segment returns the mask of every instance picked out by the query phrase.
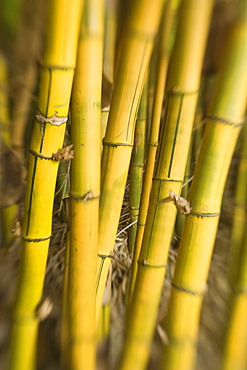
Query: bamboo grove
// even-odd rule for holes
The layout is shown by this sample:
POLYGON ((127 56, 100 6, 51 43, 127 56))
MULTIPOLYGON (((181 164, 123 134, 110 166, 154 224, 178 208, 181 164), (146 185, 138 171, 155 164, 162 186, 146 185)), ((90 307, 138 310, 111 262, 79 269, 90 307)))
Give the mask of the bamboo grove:
POLYGON ((247 78, 247 8, 246 1, 200 0, 52 0, 48 2, 24 0, 3 0, 0 31, 8 36, 9 46, 1 35, 0 64, 0 147, 1 233, 0 276, 4 276, 8 258, 19 255, 18 271, 15 275, 9 307, 9 326, 3 351, 5 370, 29 370, 49 368, 49 360, 42 359, 42 329, 54 316, 57 330, 47 324, 48 335, 54 338, 56 354, 52 360, 54 369, 75 370, 113 369, 121 370, 144 369, 188 370, 199 369, 243 370, 247 368, 246 352, 247 348, 247 132, 246 126, 247 78), (219 335, 221 341, 214 359, 205 360, 207 356, 201 349, 204 305, 210 290, 210 271, 222 226, 227 229, 229 237, 221 251, 226 273, 222 275, 226 287, 224 324, 219 335), (55 270, 54 247, 58 248, 62 267, 54 272, 54 279, 61 281, 55 300, 49 292, 49 270, 55 270), (224 204, 226 196, 231 197, 231 213, 224 222, 224 204), (219 28, 217 21, 224 25, 218 39, 213 34, 219 28), (22 74, 24 83, 18 85, 18 74, 22 74), (30 46, 30 54, 23 52, 21 45, 26 49, 30 46))

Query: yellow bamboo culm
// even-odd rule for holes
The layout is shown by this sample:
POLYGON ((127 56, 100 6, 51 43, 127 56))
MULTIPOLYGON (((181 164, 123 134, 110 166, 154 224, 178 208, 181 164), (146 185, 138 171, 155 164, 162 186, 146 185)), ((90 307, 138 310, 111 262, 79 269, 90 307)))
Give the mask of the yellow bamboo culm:
POLYGON ((245 226, 245 234, 243 240, 242 247, 239 254, 240 260, 238 264, 238 278, 235 284, 232 297, 231 298, 231 307, 226 335, 222 368, 224 370, 229 370, 233 369, 240 370, 245 370, 247 367, 247 359, 246 355, 247 345, 247 314, 246 316, 247 308, 247 253, 247 229, 245 226))
POLYGON ((96 348, 96 330, 95 317, 98 239, 99 206, 100 194, 101 135, 101 87, 103 52, 103 1, 93 0, 85 0, 78 50, 78 54, 72 98, 72 116, 71 137, 75 154, 72 164, 71 173, 71 183, 70 202, 71 206, 70 225, 70 240, 69 273, 68 280, 69 310, 70 359, 69 368, 73 370, 95 370, 96 348))
POLYGON ((163 0, 142 0, 144 1, 133 0, 131 9, 125 32, 123 34, 122 52, 115 83, 109 118, 107 128, 106 135, 103 143, 104 147, 102 161, 102 180, 100 208, 99 243, 98 281, 97 286, 97 301, 96 316, 99 316, 103 293, 111 258, 110 253, 113 248, 119 220, 132 150, 134 135, 134 127, 139 103, 155 36, 158 26, 163 0))
MULTIPOLYGON (((196 346, 199 327, 200 313, 204 294, 207 287, 206 283, 220 215, 222 198, 226 179, 232 156, 242 124, 246 105, 247 91, 247 56, 246 49, 242 47, 247 44, 246 9, 241 12, 240 18, 231 33, 231 37, 226 44, 227 50, 210 108, 208 113, 206 127, 189 197, 192 209, 191 213, 187 216, 179 249, 178 261, 176 266, 168 315, 164 321, 169 343, 164 352, 162 368, 167 370, 188 369, 193 369, 195 365, 196 346)), ((246 320, 246 315, 242 313, 242 320, 246 320)), ((233 369, 237 368, 234 362, 233 369)), ((234 346, 238 346, 238 340, 234 346)))
POLYGON ((233 293, 230 299, 230 311, 225 338, 225 344, 224 348, 222 370, 229 370, 233 368, 237 370, 243 370, 247 368, 247 359, 246 355, 247 345, 247 264, 247 221, 246 210, 247 188, 247 126, 245 125, 242 138, 242 150, 238 170, 235 194, 235 206, 234 213, 232 234, 229 257, 230 281, 233 293))
POLYGON ((164 96, 165 85, 169 60, 172 47, 173 44, 171 36, 171 32, 174 32, 174 25, 181 0, 174 1, 168 0, 165 5, 159 32, 157 70, 157 74, 155 87, 154 100, 151 122, 151 128, 148 146, 147 158, 146 163, 143 181, 143 187, 141 197, 136 236, 132 266, 130 289, 132 295, 134 288, 137 270, 137 263, 142 243, 148 207, 153 174, 158 143, 159 130, 161 118, 162 107, 164 96))
POLYGON ((178 28, 168 74, 165 102, 165 121, 161 135, 156 168, 153 179, 147 218, 141 250, 138 262, 138 267, 136 281, 128 316, 124 346, 119 369, 123 370, 138 369, 144 369, 147 363, 158 311, 158 307, 165 274, 168 253, 173 231, 177 209, 170 195, 171 190, 175 195, 180 195, 185 169, 197 100, 201 69, 212 10, 212 1, 185 0, 181 4, 178 17, 178 28), (165 198, 170 201, 163 203, 159 201, 165 198), (193 49, 189 45, 194 45, 193 49))
POLYGON ((61 369, 65 370, 68 368, 69 360, 69 327, 68 320, 69 322, 68 307, 69 303, 68 296, 68 275, 69 263, 70 241, 70 231, 68 230, 67 232, 65 246, 65 255, 64 266, 63 281, 62 300, 62 304, 61 327, 61 337, 60 341, 61 355, 60 364, 61 362, 61 369))
POLYGON ((240 254, 246 227, 246 222, 247 192, 247 122, 243 128, 242 135, 242 148, 241 155, 239 163, 237 176, 236 181, 235 195, 235 199, 232 230, 230 247, 228 261, 229 267, 230 283, 233 288, 237 282, 239 270, 239 264, 242 258, 240 254))
POLYGON ((36 116, 30 146, 30 154, 23 225, 22 230, 23 245, 16 301, 13 312, 13 318, 9 359, 9 369, 14 370, 24 369, 30 370, 35 368, 36 344, 38 325, 40 319, 38 313, 38 306, 41 300, 46 267, 48 249, 51 235, 53 202, 59 159, 67 159, 56 153, 62 148, 67 118, 74 72, 82 6, 82 1, 78 0, 51 0, 49 4, 49 19, 47 23, 47 39, 40 77, 39 102, 39 110, 36 116))
POLYGON ((143 177, 144 168, 145 146, 146 123, 147 119, 147 81, 144 86, 139 108, 138 113, 135 130, 135 136, 129 173, 129 201, 130 223, 132 225, 129 229, 128 243, 129 251, 133 254, 134 250, 137 228, 136 221, 137 223, 138 217, 140 204, 140 200, 142 191, 143 177))

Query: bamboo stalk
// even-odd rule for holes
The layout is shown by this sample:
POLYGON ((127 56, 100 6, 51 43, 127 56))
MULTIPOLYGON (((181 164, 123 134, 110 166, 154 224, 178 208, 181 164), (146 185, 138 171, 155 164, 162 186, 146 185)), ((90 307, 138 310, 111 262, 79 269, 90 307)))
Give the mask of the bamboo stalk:
POLYGON ((106 9, 105 14, 105 28, 104 51, 103 68, 106 78, 113 84, 114 76, 115 54, 116 45, 117 27, 117 20, 118 0, 106 0, 106 6, 105 4, 106 9))
POLYGON ((247 366, 247 356, 246 358, 247 341, 247 287, 247 230, 245 226, 245 233, 239 256, 240 257, 238 265, 238 276, 235 283, 233 294, 231 298, 231 309, 228 321, 228 326, 226 335, 222 368, 224 370, 236 369, 237 370, 245 370, 247 366))
POLYGON ((247 196, 247 129, 247 125, 244 126, 243 133, 242 150, 240 159, 236 181, 235 200, 232 231, 230 247, 228 260, 229 268, 230 282, 232 287, 236 285, 239 269, 239 264, 241 260, 240 252, 245 232, 246 224, 246 218, 247 196))
POLYGON ((111 259, 110 254, 113 248, 119 220, 133 143, 134 133, 134 125, 146 73, 158 24, 162 4, 162 0, 157 0, 153 1, 149 0, 139 1, 133 1, 131 11, 127 23, 126 32, 124 32, 123 49, 116 79, 106 134, 104 141, 104 147, 102 161, 102 184, 100 208, 99 245, 98 284, 97 282, 97 318, 101 304, 104 287, 111 259))
POLYGON ((62 306, 61 329, 61 346, 60 344, 61 352, 61 369, 66 370, 69 366, 69 329, 68 316, 69 318, 68 311, 68 306, 69 302, 68 297, 68 277, 69 263, 70 241, 70 230, 68 230, 67 233, 66 237, 65 256, 64 266, 63 281, 62 302, 62 306))
POLYGON ((95 310, 96 294, 98 235, 100 184, 101 140, 101 87, 103 52, 103 1, 86 0, 82 20, 77 63, 72 99, 72 120, 71 135, 75 153, 71 171, 71 186, 70 249, 68 286, 69 292, 69 322, 70 344, 70 369, 95 369, 96 341, 95 310))
POLYGON ((131 292, 133 292, 137 270, 137 263, 142 243, 148 207, 153 174, 155 162, 156 152, 158 144, 159 129, 160 125, 162 108, 167 71, 170 54, 173 45, 170 34, 173 30, 178 8, 180 4, 180 0, 174 2, 168 0, 165 5, 159 33, 160 33, 160 37, 158 45, 158 52, 157 73, 155 86, 154 101, 151 123, 151 130, 149 140, 147 157, 144 175, 139 214, 137 226, 137 233, 135 242, 131 276, 131 292))
POLYGON ((247 223, 246 211, 247 189, 247 126, 245 125, 242 138, 242 147, 240 160, 238 169, 235 193, 235 206, 233 220, 232 236, 229 253, 229 263, 230 281, 233 292, 230 298, 231 306, 225 338, 225 343, 222 369, 226 370, 233 368, 237 370, 244 370, 247 366, 246 350, 247 346, 247 293, 246 289, 247 285, 247 235, 246 229, 247 223))
POLYGON ((82 4, 80 0, 66 1, 55 0, 50 2, 47 40, 40 81, 39 100, 39 108, 40 112, 36 115, 30 147, 30 156, 27 183, 24 218, 22 232, 23 244, 16 300, 13 315, 9 364, 9 369, 23 369, 28 370, 35 368, 35 361, 36 343, 39 318, 36 310, 41 300, 44 280, 49 243, 51 235, 53 201, 58 165, 58 157, 53 155, 62 147, 73 79, 82 4))
MULTIPOLYGON (((202 121, 203 113, 202 115, 201 97, 202 91, 200 87, 200 90, 198 100, 195 117, 193 125, 192 137, 188 155, 184 179, 184 184, 182 188, 181 195, 183 198, 187 199, 188 197, 190 187, 193 176, 196 160, 197 162, 197 154, 200 147, 202 136, 202 128, 203 130, 202 121)), ((176 234, 181 238, 185 220, 187 215, 180 213, 178 213, 175 226, 176 234)))
MULTIPOLYGON (((166 263, 176 215, 176 208, 170 197, 171 191, 179 195, 183 180, 197 100, 201 69, 213 1, 202 1, 186 0, 181 3, 178 20, 178 28, 174 47, 169 68, 166 92, 165 122, 161 137, 161 144, 158 155, 157 164, 154 175, 146 224, 142 246, 138 263, 137 277, 131 305, 128 316, 125 341, 119 369, 144 369, 147 362, 156 320, 158 307, 166 268, 166 263), (171 202, 159 203, 162 198, 169 198, 171 202)), ((181 210, 185 212, 186 208, 181 210)))
POLYGON ((132 225, 129 229, 129 235, 128 240, 129 250, 133 254, 135 242, 137 229, 136 221, 137 223, 138 218, 142 189, 144 166, 145 144, 146 123, 147 117, 147 83, 145 83, 140 104, 136 123, 135 132, 134 144, 132 154, 129 173, 129 201, 130 223, 132 225))
POLYGON ((105 136, 107 123, 108 121, 110 109, 110 105, 112 93, 112 85, 114 81, 115 54, 116 47, 117 27, 117 16, 118 4, 117 0, 106 0, 105 19, 104 45, 103 70, 103 80, 102 103, 102 121, 101 136, 103 141, 105 136))
POLYGON ((227 53, 223 62, 221 71, 207 119, 207 123, 190 193, 192 212, 187 216, 180 246, 178 260, 176 266, 168 315, 166 319, 166 327, 169 343, 164 352, 163 369, 194 369, 196 344, 199 327, 200 312, 203 298, 206 288, 206 283, 220 214, 223 191, 232 156, 241 127, 245 110, 247 93, 246 85, 247 75, 246 67, 247 61, 247 54, 243 46, 247 43, 246 11, 241 13, 241 18, 232 32, 231 37, 227 44, 227 53))

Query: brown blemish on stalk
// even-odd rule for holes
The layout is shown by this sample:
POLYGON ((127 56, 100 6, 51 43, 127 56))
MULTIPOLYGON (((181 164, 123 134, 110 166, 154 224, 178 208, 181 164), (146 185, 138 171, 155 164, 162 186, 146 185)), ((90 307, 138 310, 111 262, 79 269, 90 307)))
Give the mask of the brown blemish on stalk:
POLYGON ((186 199, 175 194, 174 192, 170 191, 170 196, 157 202, 157 204, 168 203, 166 202, 171 202, 173 201, 178 211, 183 214, 190 214, 192 209, 190 206, 190 202, 186 200, 186 199))

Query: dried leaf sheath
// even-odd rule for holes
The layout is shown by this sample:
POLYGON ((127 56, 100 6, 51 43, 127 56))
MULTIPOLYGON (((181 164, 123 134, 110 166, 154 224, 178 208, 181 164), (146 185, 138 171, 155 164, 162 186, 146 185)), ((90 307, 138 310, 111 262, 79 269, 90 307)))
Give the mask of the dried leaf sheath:
MULTIPOLYGON (((51 159, 53 153, 62 148, 65 130, 66 118, 60 126, 54 126, 46 122, 41 122, 36 119, 34 125, 30 148, 30 156, 28 173, 23 226, 23 247, 17 294, 13 315, 9 369, 33 369, 35 365, 35 352, 38 323, 38 319, 35 312, 41 298, 45 273, 47 256, 51 232, 53 202, 58 166, 58 162, 51 159)), ((67 117, 74 71, 79 29, 79 25, 82 2, 78 0, 68 1, 60 1, 54 0, 50 2, 47 40, 44 59, 41 71, 39 97, 39 111, 46 118, 54 116, 61 117, 67 117), (70 27, 65 26, 70 22, 70 27)))

